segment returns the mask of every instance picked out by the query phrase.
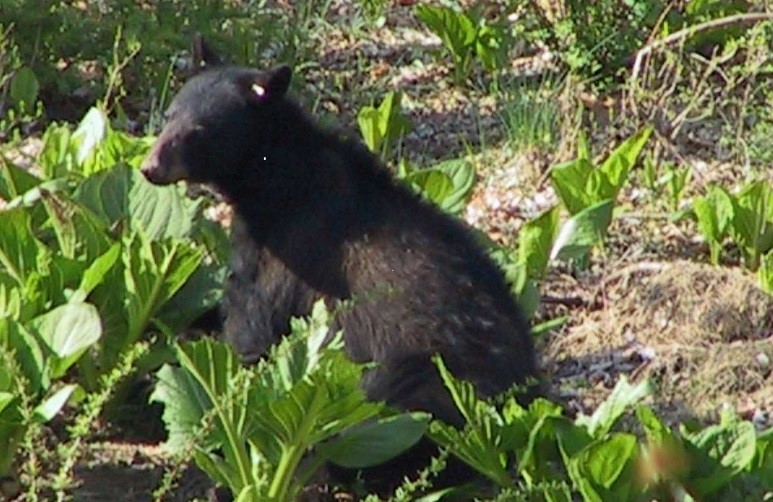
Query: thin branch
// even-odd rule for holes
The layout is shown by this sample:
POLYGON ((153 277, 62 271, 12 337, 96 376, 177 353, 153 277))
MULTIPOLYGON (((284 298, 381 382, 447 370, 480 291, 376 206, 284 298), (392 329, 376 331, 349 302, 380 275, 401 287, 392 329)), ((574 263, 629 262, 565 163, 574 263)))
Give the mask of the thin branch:
POLYGON ((744 14, 738 14, 712 20, 685 28, 663 38, 659 39, 647 44, 637 51, 631 77, 632 79, 636 79, 640 71, 642 60, 656 50, 666 46, 681 42, 688 38, 693 36, 698 33, 735 25, 752 24, 773 19, 773 13, 746 13, 744 14))

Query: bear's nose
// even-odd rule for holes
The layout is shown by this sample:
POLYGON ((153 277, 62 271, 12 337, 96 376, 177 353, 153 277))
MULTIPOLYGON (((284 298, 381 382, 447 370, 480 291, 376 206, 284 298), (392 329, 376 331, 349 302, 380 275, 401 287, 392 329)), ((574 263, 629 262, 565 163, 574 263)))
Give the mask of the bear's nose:
POLYGON ((141 173, 151 182, 157 182, 157 173, 160 171, 158 157, 152 150, 146 157, 143 161, 140 168, 141 173))

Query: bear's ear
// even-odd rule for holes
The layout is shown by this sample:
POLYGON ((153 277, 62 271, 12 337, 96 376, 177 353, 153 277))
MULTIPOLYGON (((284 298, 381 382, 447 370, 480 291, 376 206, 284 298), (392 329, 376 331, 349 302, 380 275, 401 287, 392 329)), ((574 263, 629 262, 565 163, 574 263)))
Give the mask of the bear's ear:
POLYGON ((292 71, 288 65, 280 65, 268 71, 259 73, 251 82, 249 91, 251 94, 251 99, 257 102, 280 98, 285 95, 289 87, 292 71))
POLYGON ((198 72, 208 67, 214 66, 218 66, 223 64, 221 57, 208 45, 201 34, 197 33, 194 37, 192 48, 194 71, 198 72))

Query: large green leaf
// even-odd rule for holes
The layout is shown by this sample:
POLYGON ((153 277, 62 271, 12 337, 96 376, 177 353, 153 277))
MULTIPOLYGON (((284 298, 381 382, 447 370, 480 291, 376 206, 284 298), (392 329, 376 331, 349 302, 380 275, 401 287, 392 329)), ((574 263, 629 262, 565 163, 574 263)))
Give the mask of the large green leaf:
POLYGON ((505 426, 503 419, 494 406, 479 399, 472 384, 454 378, 438 355, 434 359, 444 383, 466 422, 464 432, 453 427, 436 421, 430 425, 430 435, 436 442, 448 448, 455 455, 474 468, 494 481, 501 487, 513 487, 513 481, 508 473, 509 463, 508 454, 501 448, 505 426))
POLYGON ((370 106, 363 107, 359 112, 357 118, 361 133, 368 148, 375 153, 383 153, 386 147, 393 143, 410 130, 410 123, 401 113, 401 94, 397 92, 389 92, 377 108, 370 106))
POLYGON ((555 240, 550 255, 551 259, 580 259, 586 256, 590 249, 603 238, 611 222, 613 209, 613 200, 609 199, 580 211, 564 223, 555 240))
POLYGON ((35 105, 37 101, 40 85, 34 72, 29 66, 22 66, 15 71, 10 81, 10 85, 8 91, 10 97, 22 113, 33 113, 35 109, 35 105))
POLYGON ((45 369, 46 361, 42 348, 34 335, 28 332, 24 326, 14 320, 6 318, 0 320, 0 350, 9 349, 13 351, 15 360, 29 386, 26 390, 30 393, 34 393, 42 389, 46 389, 50 384, 50 379, 45 369))
POLYGON ((540 280, 546 272, 550 256, 550 251, 557 233, 559 217, 559 208, 555 207, 526 223, 521 229, 518 236, 518 262, 526 265, 527 277, 540 280))
POLYGON ((86 303, 66 303, 32 320, 31 328, 45 344, 55 357, 49 363, 52 378, 57 378, 63 375, 66 371, 88 348, 99 340, 102 334, 102 328, 99 314, 93 305, 86 303))
MULTIPOLYGON (((185 241, 171 239, 161 242, 152 241, 141 232, 134 232, 123 239, 123 251, 121 256, 126 297, 122 299, 126 331, 122 333, 112 333, 104 344, 108 367, 113 363, 122 349, 138 340, 154 317, 164 305, 187 281, 197 268, 203 256, 201 248, 185 241)), ((101 300, 110 301, 104 295, 106 291, 102 291, 101 300)))
POLYGON ((653 390, 649 381, 644 381, 632 386, 625 377, 621 377, 612 392, 602 404, 598 406, 594 413, 589 417, 583 414, 579 415, 575 422, 578 425, 586 427, 590 435, 595 438, 601 438, 610 431, 612 427, 624 412, 645 397, 651 395, 653 390))
POLYGON ((596 193, 595 198, 596 202, 609 198, 616 198, 619 191, 627 179, 629 173, 635 164, 638 157, 644 146, 648 140, 652 132, 652 127, 645 127, 629 138, 617 147, 615 149, 597 171, 604 174, 606 186, 606 192, 596 193))
POLYGON ((195 220, 200 211, 201 204, 186 198, 183 187, 177 186, 158 187, 148 182, 140 172, 127 166, 122 165, 89 177, 75 191, 74 198, 85 205, 108 226, 121 222, 127 222, 130 229, 141 230, 153 240, 160 240, 171 237, 178 238, 189 236, 195 220))
POLYGON ((320 444, 318 448, 320 454, 325 458, 339 465, 349 468, 363 468, 383 463, 401 453, 418 442, 426 431, 430 416, 425 414, 414 413, 394 416, 356 425, 346 430, 339 436, 328 442, 320 444))
POLYGON ((14 394, 10 393, 11 392, 0 391, 0 413, 12 402, 13 402, 15 398, 14 394))
POLYGON ((82 120, 73 134, 71 140, 76 146, 76 159, 79 164, 83 164, 89 156, 93 155, 96 150, 107 134, 109 127, 109 123, 105 114, 100 109, 93 107, 87 113, 82 120))
POLYGON ((8 201, 20 196, 41 183, 42 180, 25 170, 9 162, 5 158, 0 155, 0 198, 4 199, 8 201))
POLYGON ((87 303, 70 303, 60 306, 34 319, 31 324, 36 332, 54 354, 61 358, 67 358, 83 351, 97 341, 101 335, 101 327, 99 314, 94 306, 87 303))
POLYGON ((595 500, 599 502, 607 500, 629 500, 629 494, 633 487, 632 467, 637 445, 636 437, 629 434, 615 434, 610 437, 602 440, 597 440, 586 447, 576 456, 568 461, 568 471, 584 500, 588 501, 595 500))
MULTIPOLYGON (((319 444, 355 425, 375 417, 384 405, 367 402, 359 384, 363 367, 352 362, 343 354, 340 334, 328 341, 330 317, 321 300, 313 307, 311 318, 292 321, 292 333, 282 339, 258 365, 251 369, 241 368, 230 347, 222 343, 207 341, 183 344, 176 352, 182 367, 165 366, 158 372, 159 384, 151 399, 165 403, 164 420, 170 433, 170 444, 179 450, 195 445, 195 457, 199 466, 237 495, 250 486, 247 494, 257 490, 257 500, 289 500, 314 472, 308 471, 301 475, 296 472, 305 453, 319 444), (195 431, 202 419, 210 415, 207 439, 195 431), (212 449, 217 445, 220 453, 212 449)), ((372 454, 384 457, 396 450, 395 444, 376 448, 371 443, 372 454)), ((363 447, 352 442, 350 446, 358 450, 363 447)), ((353 433, 350 442, 358 436, 353 433)))
POLYGON ((733 201, 730 195, 722 188, 718 186, 712 186, 705 197, 696 197, 693 202, 693 211, 697 219, 698 228, 710 246, 712 263, 716 265, 719 263, 719 257, 722 242, 733 220, 734 214, 733 201))
POLYGON ((587 192, 586 186, 594 171, 594 167, 589 159, 579 158, 578 159, 560 164, 553 167, 550 174, 553 185, 560 199, 571 215, 575 215, 593 203, 592 194, 587 192))
POLYGON ((93 261, 83 273, 81 279, 76 295, 70 301, 84 301, 89 294, 104 281, 113 267, 117 262, 121 254, 121 247, 120 243, 114 243, 108 250, 93 261))
POLYGON ((35 420, 41 423, 45 423, 49 421, 61 410, 68 400, 77 386, 73 384, 69 384, 60 388, 52 395, 47 398, 33 410, 35 420))
POLYGON ((171 333, 176 333, 185 328, 205 313, 219 305, 222 297, 223 288, 228 270, 226 265, 210 264, 200 265, 189 278, 183 287, 172 296, 155 315, 155 321, 164 325, 171 333))
MULTIPOLYGON (((210 411, 214 402, 218 402, 218 397, 228 393, 233 378, 240 364, 228 346, 209 340, 183 344, 176 348, 177 357, 182 366, 177 367, 166 364, 157 373, 158 383, 150 398, 150 402, 159 402, 165 405, 163 418, 169 434, 166 445, 174 452, 183 453, 196 439, 205 451, 224 440, 222 433, 215 427, 215 433, 202 443, 203 438, 196 435, 205 414, 210 411)), ((224 411, 230 417, 235 406, 238 410, 239 401, 224 411)), ((242 413, 247 412, 246 403, 241 401, 242 413)))
POLYGON ((458 213, 463 209, 470 194, 475 181, 475 171, 473 166, 469 161, 462 159, 445 161, 429 168, 414 170, 405 175, 405 180, 414 186, 417 190, 443 209, 451 213, 458 213))
POLYGON ((24 285, 29 273, 37 270, 38 255, 44 246, 33 235, 28 214, 23 207, 0 212, 0 264, 1 268, 8 276, 13 278, 20 285, 24 285))
POLYGON ((745 265, 752 270, 756 270, 759 265, 759 260, 762 255, 773 249, 773 187, 764 181, 756 181, 746 185, 734 199, 734 217, 731 232, 734 240, 743 248, 745 265))
POLYGON ((68 258, 76 259, 89 263, 107 250, 113 238, 109 230, 107 222, 97 217, 88 209, 74 200, 67 193, 46 191, 40 195, 48 218, 46 225, 52 228, 56 237, 58 246, 58 253, 68 258))
POLYGON ((462 12, 458 12, 449 7, 424 5, 419 5, 416 9, 417 18, 425 24, 436 34, 441 38, 446 49, 452 57, 457 66, 468 58, 470 54, 474 49, 477 35, 477 29, 471 18, 462 12))
POLYGON ((754 426, 751 422, 741 420, 731 413, 724 413, 721 424, 711 426, 699 431, 691 433, 682 428, 682 435, 693 450, 691 455, 694 460, 691 475, 691 483, 698 491, 699 495, 707 496, 722 488, 732 477, 746 469, 752 462, 756 455, 756 434, 754 426))

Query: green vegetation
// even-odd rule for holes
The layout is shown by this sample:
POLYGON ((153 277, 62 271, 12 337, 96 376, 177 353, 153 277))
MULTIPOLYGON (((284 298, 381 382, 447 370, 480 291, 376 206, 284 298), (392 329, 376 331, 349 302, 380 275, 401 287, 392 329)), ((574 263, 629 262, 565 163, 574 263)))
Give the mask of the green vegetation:
MULTIPOLYGON (((773 413, 773 320, 750 326, 737 323, 722 348, 722 374, 737 399, 724 403, 707 393, 713 413, 685 418, 657 393, 668 367, 677 367, 702 343, 674 348, 645 338, 626 324, 594 326, 597 312, 629 294, 630 277, 678 260, 707 264, 708 275, 687 304, 723 282, 718 273, 732 273, 773 295, 772 82, 773 14, 764 2, 618 0, 545 2, 410 2, 302 0, 291 2, 201 0, 42 2, 10 0, 0 4, 0 481, 0 499, 65 500, 76 497, 92 445, 115 433, 120 442, 131 442, 147 428, 166 429, 165 479, 153 479, 156 499, 173 495, 191 462, 240 500, 289 500, 316 483, 315 475, 326 460, 352 468, 375 464, 402 452, 426 433, 443 447, 440 457, 415 482, 406 482, 391 500, 437 500, 462 493, 470 500, 765 500, 773 495, 773 427, 758 416, 773 413), (185 186, 151 186, 137 170, 161 121, 161 112, 190 69, 188 47, 194 32, 202 32, 237 63, 267 66, 276 61, 292 63, 300 77, 292 85, 303 100, 362 134, 363 142, 423 197, 456 216, 472 220, 531 320, 545 359, 572 351, 572 358, 545 362, 555 399, 519 406, 514 392, 485 402, 436 360, 439 371, 468 425, 461 431, 421 414, 397 414, 380 403, 366 403, 357 383, 364 368, 343 357, 341 337, 322 345, 331 314, 319 305, 256 367, 242 368, 229 347, 216 341, 181 339, 180 332, 219 301, 228 253, 227 227, 207 217, 216 206, 210 195, 192 196, 185 186), (561 336, 585 324, 590 331, 626 331, 628 349, 638 351, 632 366, 615 366, 621 347, 561 347, 561 336), (479 471, 489 484, 457 487, 432 495, 431 482, 449 456, 457 456, 479 471), (130 415, 118 426, 109 422, 121 410, 161 410, 149 427, 130 415), (607 367, 576 375, 562 375, 563 364, 607 367), (649 365, 659 365, 651 381, 642 376, 649 365)), ((687 394, 702 386, 682 373, 674 384, 687 394)), ((707 317, 729 316, 717 305, 707 317)))

